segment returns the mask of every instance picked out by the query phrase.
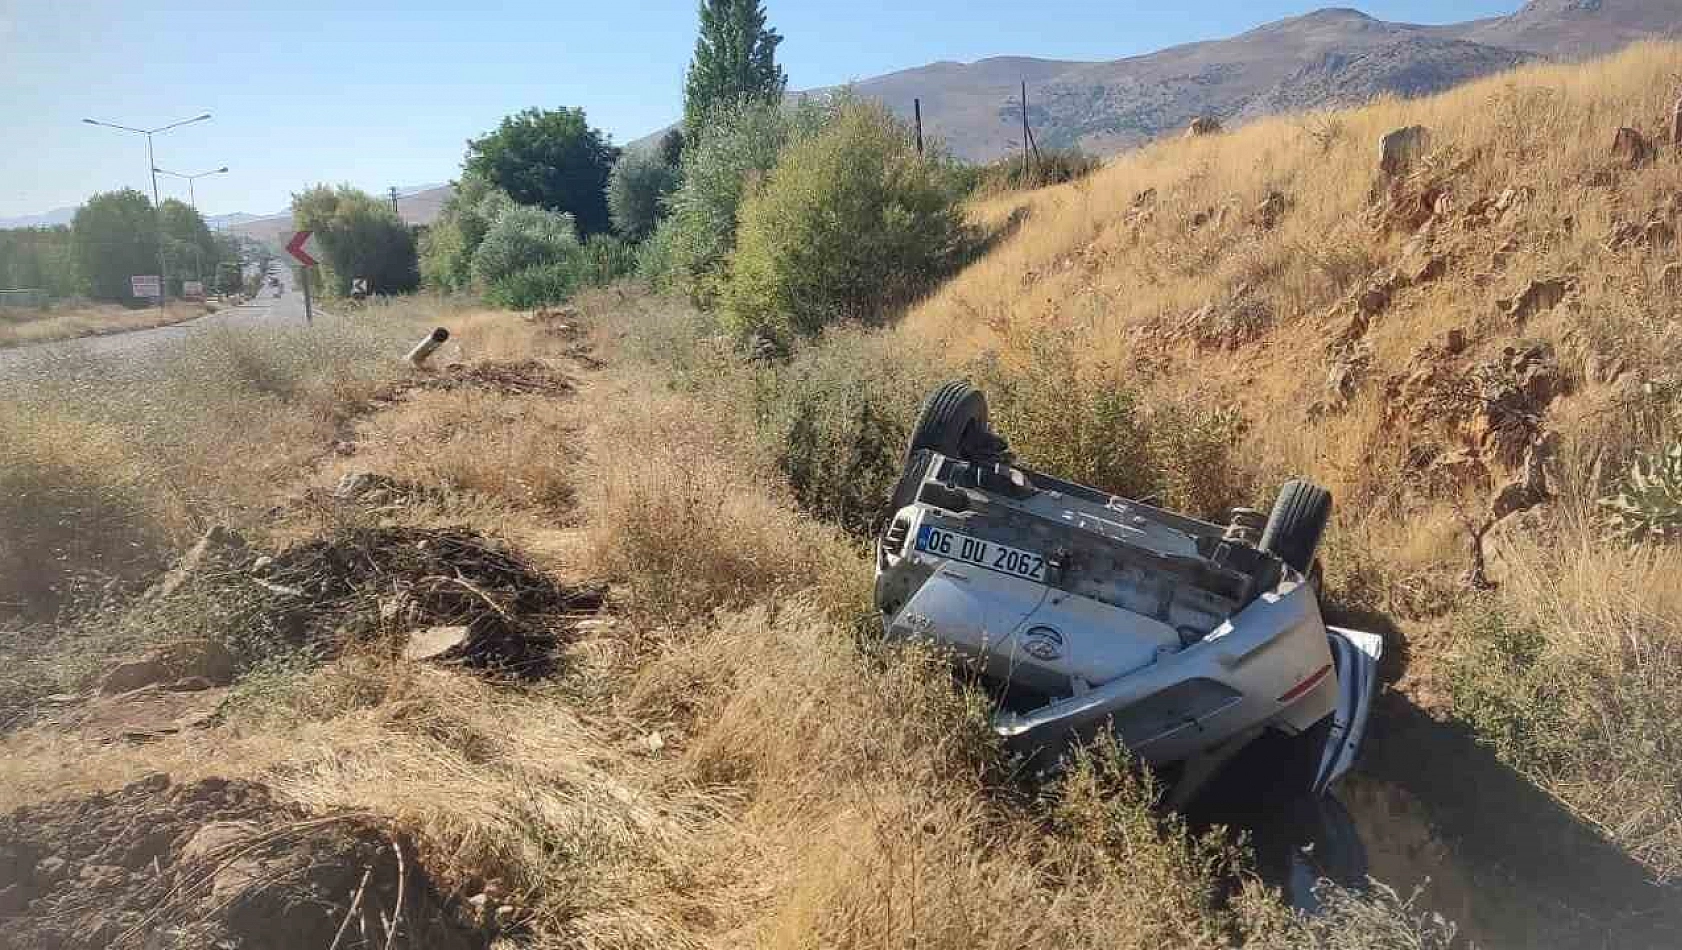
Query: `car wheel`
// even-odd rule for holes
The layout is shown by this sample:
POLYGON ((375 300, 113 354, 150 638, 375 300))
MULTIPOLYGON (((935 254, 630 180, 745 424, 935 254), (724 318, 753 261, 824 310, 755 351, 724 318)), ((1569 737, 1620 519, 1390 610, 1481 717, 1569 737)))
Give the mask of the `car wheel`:
POLYGON ((916 452, 926 449, 951 457, 965 457, 965 451, 985 444, 988 433, 988 408, 985 395, 965 381, 955 380, 946 383, 934 390, 924 401, 905 453, 905 462, 908 466, 916 452))
POLYGON ((1332 507, 1332 498, 1327 490, 1305 480, 1291 480, 1282 487, 1262 536, 1260 548, 1275 555, 1300 573, 1307 574, 1311 571, 1317 547, 1329 519, 1332 507))

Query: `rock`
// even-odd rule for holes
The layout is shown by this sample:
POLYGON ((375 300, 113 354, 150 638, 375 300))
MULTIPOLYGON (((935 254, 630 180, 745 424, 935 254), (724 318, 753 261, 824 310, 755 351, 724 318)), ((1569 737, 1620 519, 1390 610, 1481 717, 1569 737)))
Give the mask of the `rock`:
POLYGON ((1416 125, 1392 130, 1380 139, 1380 169, 1387 176, 1396 177, 1416 163, 1431 147, 1431 133, 1425 126, 1416 125))
POLYGON ((1192 120, 1187 129, 1184 137, 1198 137, 1221 133, 1222 125, 1217 118, 1206 116, 1201 116, 1192 120))
POLYGON ((1445 332, 1440 345, 1443 352, 1452 355, 1456 355, 1466 350, 1466 343, 1465 330, 1458 328, 1452 328, 1445 332))
POLYGON ((1446 256, 1438 254, 1430 256, 1415 265, 1407 275, 1410 281, 1417 284, 1431 282, 1442 278, 1447 272, 1448 260, 1446 256))
POLYGON ((1549 311, 1559 304, 1574 287, 1574 281, 1568 276, 1534 280, 1520 293, 1514 297, 1498 300, 1497 305, 1502 312, 1520 325, 1535 315, 1549 311))
POLYGON ((665 743, 661 734, 657 731, 649 734, 646 738, 646 744, 650 752, 657 753, 661 752, 665 748, 665 743))
POLYGON ((466 646, 470 638, 470 629, 467 625, 433 626, 410 633, 403 651, 403 658, 413 660, 429 660, 445 658, 449 654, 466 646))
POLYGON ((273 566, 275 558, 265 555, 256 558, 252 563, 248 570, 252 574, 258 576, 266 574, 273 566))
POLYGON ((1649 163, 1656 157, 1656 151, 1652 144, 1636 129, 1629 127, 1622 127, 1616 131, 1611 153, 1613 158, 1629 168, 1636 168, 1649 163))
POLYGON ((190 678, 201 678, 208 681, 207 685, 227 685, 233 680, 234 657, 221 643, 206 639, 181 641, 157 647, 143 655, 119 663, 106 672, 100 681, 99 692, 105 695, 125 693, 150 685, 171 683, 190 678))
POLYGON ((1131 207, 1137 209, 1142 209, 1154 206, 1157 195, 1156 189, 1154 188, 1148 188, 1136 194, 1131 201, 1131 207))
POLYGON ((145 599, 169 597, 200 571, 218 564, 230 566, 244 561, 247 555, 247 544, 243 537, 226 526, 216 525, 210 528, 181 558, 160 582, 146 592, 145 599))

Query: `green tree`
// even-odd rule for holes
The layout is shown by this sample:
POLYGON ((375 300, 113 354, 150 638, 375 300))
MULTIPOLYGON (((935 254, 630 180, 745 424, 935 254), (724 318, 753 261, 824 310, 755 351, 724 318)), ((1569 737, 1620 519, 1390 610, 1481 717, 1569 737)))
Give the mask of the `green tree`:
POLYGON ((746 100, 773 102, 780 100, 786 87, 786 76, 776 61, 775 52, 783 37, 766 26, 765 10, 759 0, 702 0, 699 11, 700 26, 694 54, 688 70, 685 87, 684 126, 687 142, 692 143, 702 140, 714 108, 746 100))
POLYGON ((581 108, 542 110, 532 108, 504 118, 496 130, 469 143, 463 169, 499 188, 519 204, 534 205, 571 215, 584 235, 609 231, 611 224, 605 196, 608 175, 620 152, 599 130, 590 127, 581 108))
POLYGON ((665 164, 675 168, 680 166, 683 152, 687 144, 681 128, 672 128, 663 134, 657 142, 656 149, 661 161, 665 164))
POLYGON ((187 204, 175 199, 165 199, 159 207, 158 216, 164 244, 164 255, 172 293, 180 293, 182 280, 206 281, 206 275, 214 277, 219 257, 219 248, 212 233, 198 212, 187 204))
POLYGON ((135 189, 94 194, 76 213, 72 223, 72 235, 77 265, 87 282, 89 295, 96 299, 116 301, 131 298, 131 276, 156 274, 158 270, 158 225, 149 199, 135 189))
POLYGON ((948 270, 964 247, 967 233, 960 207, 960 186, 944 158, 918 156, 904 125, 877 103, 852 102, 821 132, 793 144, 782 153, 763 186, 751 194, 741 206, 737 247, 730 261, 724 298, 726 322, 740 333, 763 332, 779 337, 816 334, 826 325, 845 320, 879 323, 891 308, 912 299, 948 270))
POLYGON ((702 0, 699 11, 699 33, 685 82, 684 127, 688 144, 702 140, 714 109, 722 105, 747 100, 779 102, 786 88, 786 76, 776 61, 775 52, 783 37, 766 26, 765 10, 759 0, 702 0))
POLYGON ((297 228, 314 231, 325 254, 323 281, 330 292, 340 296, 348 295, 352 278, 366 277, 374 294, 402 293, 414 290, 419 283, 416 243, 412 230, 400 220, 389 204, 347 184, 335 188, 318 185, 293 196, 292 209, 297 228))
POLYGON ((70 228, 60 227, 0 230, 0 289, 43 289, 56 298, 80 293, 82 289, 70 228))
POLYGON ((763 178, 785 148, 814 134, 833 118, 835 105, 804 98, 795 105, 752 100, 727 103, 714 110, 708 136, 698 142, 691 140, 683 152, 682 183, 669 199, 670 215, 660 226, 654 238, 661 250, 650 263, 664 272, 645 271, 645 275, 658 286, 684 288, 701 304, 709 304, 716 291, 717 273, 735 243, 738 209, 750 184, 763 178))
POLYGON ((639 241, 648 237, 665 213, 665 199, 679 184, 679 170, 665 162, 657 150, 638 150, 622 155, 610 174, 607 197, 610 214, 616 231, 628 241, 639 241))
POLYGON ((445 203, 438 217, 422 236, 420 242, 420 267, 423 283, 428 287, 447 292, 460 292, 468 289, 472 281, 472 264, 473 256, 490 227, 504 210, 514 206, 513 200, 478 175, 464 174, 445 203))

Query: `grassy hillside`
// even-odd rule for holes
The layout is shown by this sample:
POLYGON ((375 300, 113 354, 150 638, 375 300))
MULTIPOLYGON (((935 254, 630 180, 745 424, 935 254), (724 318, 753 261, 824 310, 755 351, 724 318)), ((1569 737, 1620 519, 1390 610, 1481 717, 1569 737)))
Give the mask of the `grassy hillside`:
MULTIPOLYGON (((1675 370, 1682 358, 1682 270, 1675 237, 1682 208, 1682 161, 1668 143, 1640 164, 1613 150, 1615 131, 1629 125, 1655 141, 1667 136, 1682 81, 1682 47, 1650 44, 1587 66, 1527 68, 1429 99, 1261 122, 1228 135, 1166 143, 1124 156, 1078 184, 994 200, 979 210, 989 221, 1015 223, 1013 237, 908 313, 894 348, 936 355, 954 369, 1001 364, 1023 374, 1060 372, 1088 387, 1131 387, 1148 401, 1230 407, 1244 419, 1235 454, 1257 498, 1292 472, 1329 484, 1340 502, 1326 557, 1332 600, 1347 613, 1385 628, 1404 657, 1395 684, 1410 714, 1473 731, 1481 744, 1663 882, 1682 875, 1677 663, 1682 657, 1682 554, 1672 545, 1629 546, 1610 536, 1596 499, 1612 492, 1637 452, 1658 450, 1682 436, 1675 370), (1396 181, 1381 178, 1377 140, 1389 130, 1416 123, 1431 129, 1433 148, 1396 181), (1471 538, 1519 500, 1537 506, 1501 519, 1484 537, 1487 583, 1474 583, 1471 538)), ((1455 765, 1414 762, 1412 785, 1450 812, 1470 790, 1420 774, 1455 765)), ((1536 861, 1521 821, 1513 821, 1512 865, 1536 861)))

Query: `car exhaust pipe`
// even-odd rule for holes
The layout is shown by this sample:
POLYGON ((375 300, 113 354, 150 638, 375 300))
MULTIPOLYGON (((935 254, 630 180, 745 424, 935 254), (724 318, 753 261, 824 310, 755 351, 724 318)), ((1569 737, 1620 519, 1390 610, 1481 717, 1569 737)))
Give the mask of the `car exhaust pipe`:
POLYGON ((407 361, 416 368, 421 368, 435 351, 445 342, 449 339, 449 332, 446 328, 438 327, 412 349, 407 356, 407 361))

